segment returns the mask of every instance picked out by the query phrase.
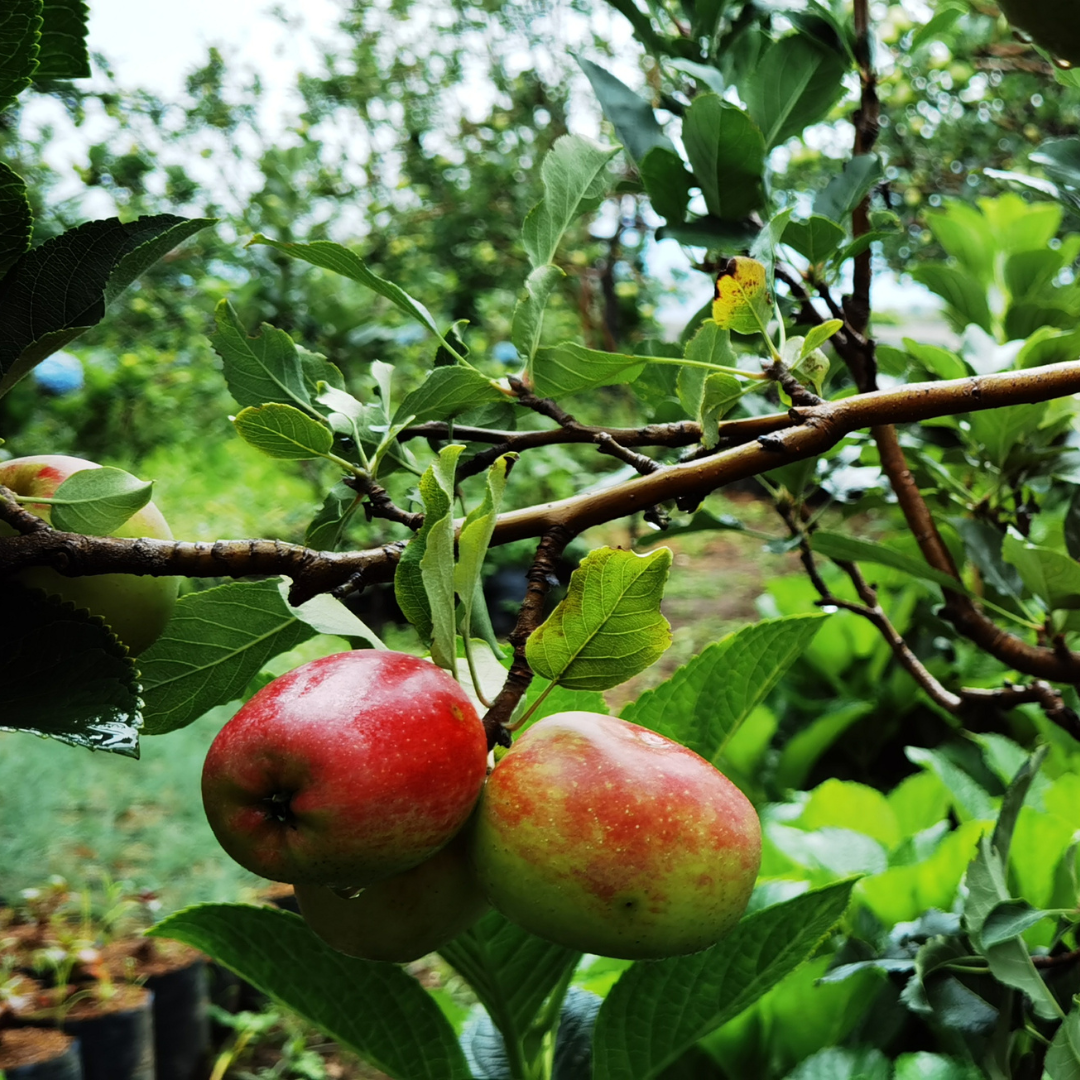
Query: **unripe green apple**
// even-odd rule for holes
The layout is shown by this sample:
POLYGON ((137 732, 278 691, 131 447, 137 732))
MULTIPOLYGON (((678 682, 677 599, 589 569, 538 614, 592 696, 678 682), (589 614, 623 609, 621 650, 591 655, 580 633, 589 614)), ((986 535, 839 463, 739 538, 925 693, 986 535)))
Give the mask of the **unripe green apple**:
MULTIPOLYGON (((47 567, 28 567, 13 575, 15 581, 60 597, 101 617, 135 655, 157 640, 171 616, 177 595, 177 578, 126 574, 111 574, 69 577, 47 567)), ((18 495, 52 497, 63 482, 75 472, 101 467, 94 462, 65 455, 39 455, 0 462, 0 483, 18 495)), ((168 523, 151 501, 129 518, 112 536, 126 538, 173 539, 168 523)), ((51 521, 51 505, 28 503, 23 507, 46 521, 51 521)), ((14 529, 0 521, 0 537, 14 535, 14 529)))
POLYGON ((602 714, 567 712, 541 719, 520 737, 494 769, 485 787, 472 832, 472 856, 482 885, 492 903, 503 915, 535 934, 582 951, 626 959, 655 958, 694 952, 712 945, 733 928, 746 908, 760 864, 761 834, 757 815, 744 794, 712 765, 687 748, 645 728, 602 714))
POLYGON ((461 829, 472 811, 486 775, 488 750, 484 728, 466 694, 452 677, 428 661, 397 652, 368 650, 332 655, 301 666, 261 688, 222 729, 209 749, 201 778, 205 815, 223 849, 242 866, 273 881, 363 888, 415 866, 436 853, 461 829))
POLYGON ((460 833, 448 845, 417 866, 372 885, 350 899, 330 888, 316 885, 295 885, 294 889, 301 913, 310 928, 331 947, 344 954, 370 960, 407 963, 433 952, 473 924, 490 907, 470 864, 464 835, 460 833))
POLYGON ((1080 0, 998 0, 998 6, 1011 24, 1068 66, 1080 64, 1080 0))

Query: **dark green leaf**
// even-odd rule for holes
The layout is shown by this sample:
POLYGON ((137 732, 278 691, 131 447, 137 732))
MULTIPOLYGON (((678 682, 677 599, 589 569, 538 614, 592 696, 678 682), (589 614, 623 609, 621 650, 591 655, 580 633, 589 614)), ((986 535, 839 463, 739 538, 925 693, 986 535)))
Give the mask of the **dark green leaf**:
POLYGON ((432 661, 456 675, 455 562, 455 536, 453 508, 457 459, 465 448, 462 444, 452 444, 443 447, 424 475, 420 486, 424 501, 424 550, 419 562, 420 580, 425 592, 431 623, 430 646, 432 661))
MULTIPOLYGON (((759 231, 753 224, 741 221, 724 221, 710 214, 684 223, 669 223, 657 229, 656 239, 672 239, 689 246, 720 247, 742 249, 750 245, 759 231)), ((699 320, 691 318, 691 324, 696 325, 699 320)))
POLYGON ((0 161, 0 280, 15 261, 29 248, 32 233, 33 221, 24 181, 8 166, 0 161))
POLYGON ((727 939, 700 953, 658 961, 635 963, 621 976, 600 1010, 594 1037, 594 1080, 651 1080, 699 1039, 739 1014, 808 958, 846 909, 854 882, 845 880, 746 916, 727 939))
POLYGON ((817 214, 810 217, 807 222, 789 221, 782 236, 782 242, 790 246, 814 265, 824 263, 838 248, 844 239, 846 230, 828 217, 817 214))
POLYGON ((354 490, 346 485, 343 481, 339 481, 327 494, 321 507, 306 529, 304 541, 305 546, 320 550, 335 551, 341 543, 346 525, 359 504, 360 498, 354 490))
POLYGON ((107 304, 151 264, 186 238, 213 223, 210 219, 188 220, 165 214, 123 223, 116 219, 90 222, 66 232, 23 254, 11 267, 0 283, 0 397, 44 358, 102 319, 107 304))
POLYGON ((674 150, 659 146, 654 146, 648 150, 639 163, 639 173, 654 210, 672 224, 682 223, 685 219, 694 178, 686 169, 682 160, 674 150))
POLYGON ((74 745, 138 758, 139 754, 138 734, 142 723, 136 667, 127 650, 97 617, 41 593, 10 583, 0 585, 0 678, 3 688, 3 707, 0 713, 0 730, 29 732, 74 745))
POLYGON ((774 41, 765 52, 755 70, 753 79, 747 81, 744 94, 750 115, 764 136, 766 151, 799 134, 807 126, 825 118, 843 92, 843 77, 848 67, 843 57, 806 35, 796 34, 774 41))
POLYGON ((513 1043, 522 1037, 553 990, 578 963, 581 954, 531 935, 493 910, 464 933, 439 950, 440 954, 465 979, 507 1040, 513 1043))
POLYGON ((746 627, 709 646, 656 688, 645 692, 621 712, 624 719, 656 731, 686 745, 706 759, 715 763, 729 740, 749 714, 763 701, 794 661, 806 650, 827 615, 811 614, 764 621, 746 627))
POLYGON ((162 637, 139 657, 144 700, 145 734, 164 734, 192 723, 210 708, 239 698, 248 684, 272 657, 291 649, 316 634, 314 628, 299 619, 282 598, 277 580, 257 582, 236 582, 182 596, 162 637))
POLYGON ((1069 502, 1064 523, 1064 530, 1065 542, 1068 553, 1072 558, 1080 560, 1080 486, 1076 486, 1069 502))
POLYGON ((0 11, 0 111, 4 110, 14 102, 19 93, 29 85, 39 61, 40 37, 42 25, 41 0, 6 0, 0 11))
POLYGON ((1009 899, 1000 902, 993 906, 985 917, 980 934, 980 940, 985 949, 1017 937, 1044 919, 1054 916, 1057 912, 1035 909, 1024 899, 1009 899))
POLYGON ((122 470, 110 467, 82 469, 72 474, 54 492, 50 518, 53 526, 63 531, 99 536, 107 536, 117 530, 135 513, 148 503, 152 497, 153 481, 144 481, 122 470))
POLYGON ((400 422, 411 416, 416 423, 437 419, 445 420, 483 404, 508 401, 508 397, 490 380, 472 368, 464 366, 446 366, 434 369, 427 377, 422 385, 405 397, 395 412, 394 421, 400 422))
POLYGON ((958 267, 942 264, 923 263, 911 269, 911 274, 915 279, 943 298, 950 307, 959 326, 976 324, 988 333, 992 333, 992 319, 985 291, 978 281, 958 267))
POLYGON ((237 904, 202 904, 175 913, 148 931, 154 936, 180 940, 200 950, 298 1014, 396 1080, 469 1080, 470 1074, 452 1028, 433 999, 414 978, 396 965, 354 959, 334 950, 311 932, 300 917, 278 909, 237 904))
POLYGON ((33 73, 34 80, 87 78, 91 76, 89 57, 86 41, 87 34, 88 8, 84 0, 44 0, 42 11, 43 24, 41 29, 39 65, 33 73))
POLYGON ((905 754, 913 763, 927 768, 937 776, 949 790, 955 808, 961 821, 989 821, 995 818, 995 808, 991 796, 972 776, 957 765, 941 751, 920 747, 910 746, 905 748, 905 754))
POLYGON ((328 427, 290 405, 278 404, 245 407, 232 421, 238 434, 248 443, 271 457, 288 460, 304 460, 329 455, 333 445, 333 435, 328 427))
POLYGON ((1064 553, 1051 548, 1028 544, 1010 532, 1004 537, 1002 549, 1003 556, 1007 563, 1015 567, 1028 590, 1043 601, 1051 610, 1080 608, 1080 564, 1064 553))
POLYGON ((1038 429, 1047 412, 1048 402, 1014 405, 981 411, 970 414, 968 435, 972 441, 982 449, 986 460, 1000 468, 1004 466, 1013 448, 1018 445, 1023 447, 1028 436, 1038 429))
POLYGON ((737 221, 764 205, 765 197, 763 183, 765 145, 762 133, 746 113, 711 93, 695 97, 683 121, 682 137, 690 163, 710 213, 723 221, 737 221))
POLYGON ((837 1047, 828 1047, 807 1058, 795 1069, 784 1080, 892 1080, 892 1072, 889 1061, 877 1048, 863 1047, 852 1049, 837 1047))
POLYGON ((1015 568, 1005 563, 1002 553, 1005 534, 999 529, 985 521, 958 517, 949 519, 949 523, 955 528, 963 540, 968 557, 977 568, 984 581, 1004 596, 1020 597, 1024 584, 1015 568))
POLYGON ((822 192, 816 196, 813 206, 813 213, 830 219, 842 225, 846 223, 852 212, 883 175, 882 165, 878 157, 872 154, 854 156, 845 164, 841 174, 833 178, 822 192))
POLYGON ((557 398, 602 386, 632 382, 639 374, 647 358, 592 349, 573 343, 566 343, 558 346, 538 348, 535 358, 532 375, 534 392, 539 396, 557 398))
POLYGON ((578 62, 589 80, 605 115, 615 128, 616 135, 635 162, 642 162, 646 154, 654 148, 662 148, 674 154, 674 148, 657 121, 651 104, 643 99, 612 74, 592 61, 579 57, 578 62))
POLYGON ((1045 1071, 1050 1080, 1080 1080, 1080 1006, 1075 1004, 1059 1028, 1053 1039, 1045 1061, 1045 1071))

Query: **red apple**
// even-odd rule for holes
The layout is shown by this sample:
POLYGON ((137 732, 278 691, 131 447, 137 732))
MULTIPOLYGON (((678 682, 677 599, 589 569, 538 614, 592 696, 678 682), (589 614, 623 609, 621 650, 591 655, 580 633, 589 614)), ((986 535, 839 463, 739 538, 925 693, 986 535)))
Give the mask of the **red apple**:
MULTIPOLYGON (((159 637, 173 611, 179 583, 176 578, 121 574, 67 577, 48 567, 29 567, 13 575, 16 581, 60 597, 101 617, 134 654, 143 651, 159 637)), ((0 462, 0 484, 23 496, 52 497, 63 482, 75 472, 101 467, 94 462, 65 455, 39 455, 0 462)), ((168 523, 151 501, 110 535, 125 538, 173 539, 168 523)), ((51 506, 30 503, 23 506, 45 521, 51 521, 51 506)), ((14 535, 14 529, 0 521, 0 537, 14 535)))
POLYGON ((738 788, 709 763, 685 747, 647 729, 601 713, 569 712, 546 717, 527 730, 496 766, 485 787, 472 834, 472 858, 490 902, 508 918, 537 935, 582 951, 626 959, 655 958, 694 952, 712 945, 735 926, 747 906, 760 863, 761 828, 753 807, 738 788))
POLYGON ((372 885, 352 898, 345 898, 336 891, 320 885, 295 885, 294 891, 305 921, 318 936, 339 952, 362 959, 407 963, 433 952, 473 924, 490 907, 468 860, 465 838, 461 832, 449 844, 417 866, 372 885))
POLYGON ((269 879, 298 884, 364 887, 417 865, 443 847, 462 827, 474 806, 487 772, 487 742, 483 727, 465 692, 448 674, 427 661, 397 652, 367 650, 334 655, 308 663, 271 682, 253 696, 215 738, 205 761, 202 780, 203 805, 213 831, 226 852, 246 868, 269 879))

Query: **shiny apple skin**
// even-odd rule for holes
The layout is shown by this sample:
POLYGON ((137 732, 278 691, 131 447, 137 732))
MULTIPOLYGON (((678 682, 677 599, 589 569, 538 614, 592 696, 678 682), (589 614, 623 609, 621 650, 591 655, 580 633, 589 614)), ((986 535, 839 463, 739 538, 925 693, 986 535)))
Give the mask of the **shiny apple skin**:
POLYGON ((472 833, 472 855, 482 886, 496 910, 533 933, 580 951, 627 959, 657 958, 695 952, 714 944, 735 926, 746 908, 760 864, 761 826, 752 805, 733 783, 694 752, 645 728, 602 714, 567 712, 542 719, 525 732, 496 766, 485 787, 472 833))
MULTIPOLYGON (((48 567, 30 567, 15 573, 15 580, 61 598, 102 617, 133 654, 142 652, 159 637, 172 614, 178 590, 178 578, 127 574, 113 574, 67 577, 48 567)), ((75 472, 102 467, 92 461, 65 455, 37 455, 0 462, 0 484, 23 496, 52 497, 63 482, 75 472)), ((116 537, 173 540, 173 535, 165 519, 154 503, 149 502, 111 535, 116 537)), ((28 503, 23 507, 47 522, 51 521, 51 505, 28 503)), ((0 521, 0 536, 14 536, 14 529, 0 521)))
POLYGON ((401 963, 409 963, 437 950, 469 927, 487 911, 490 906, 479 885, 467 855, 467 846, 460 833, 447 846, 416 866, 374 884, 354 898, 344 898, 328 887, 315 885, 293 886, 302 915, 313 932, 338 952, 363 959, 401 963))
POLYGON ((207 819, 224 850, 243 866, 267 878, 290 883, 364 887, 416 865, 439 850, 458 832, 472 811, 486 775, 487 743, 483 727, 467 695, 449 675, 428 661, 402 653, 368 650, 333 655, 304 665, 271 682, 252 697, 216 736, 203 766, 202 793, 207 819))

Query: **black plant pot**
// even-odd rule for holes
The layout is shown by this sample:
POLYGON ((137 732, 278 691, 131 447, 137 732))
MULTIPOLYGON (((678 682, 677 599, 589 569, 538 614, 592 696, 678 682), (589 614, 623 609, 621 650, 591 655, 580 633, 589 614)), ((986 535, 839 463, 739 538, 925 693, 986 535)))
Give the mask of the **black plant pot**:
POLYGON ((27 1028, 6 1029, 0 1038, 0 1072, 9 1080, 84 1080, 78 1039, 64 1035, 54 1029, 27 1028))
POLYGON ((148 990, 134 987, 120 987, 117 993, 123 1000, 112 1002, 106 1011, 94 1003, 94 1009, 82 1002, 72 1008, 63 1019, 62 1030, 77 1037, 81 1044, 82 1063, 84 1080, 155 1080, 153 1021, 152 1016, 153 996, 148 990))
POLYGON ((208 1012, 209 1000, 207 966, 204 958, 200 957, 180 968, 147 978, 145 985, 154 995, 153 1011, 155 1070, 156 1080, 193 1080, 206 1075, 210 1049, 210 1024, 208 1012))

